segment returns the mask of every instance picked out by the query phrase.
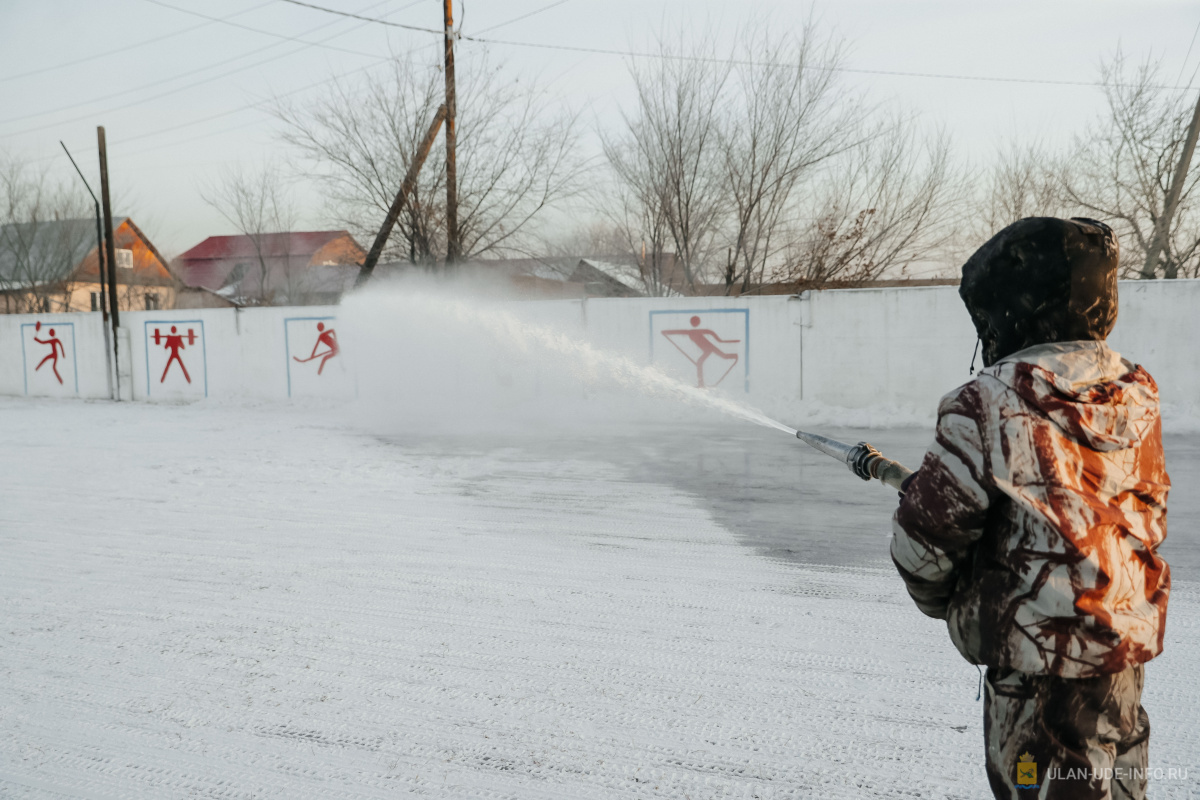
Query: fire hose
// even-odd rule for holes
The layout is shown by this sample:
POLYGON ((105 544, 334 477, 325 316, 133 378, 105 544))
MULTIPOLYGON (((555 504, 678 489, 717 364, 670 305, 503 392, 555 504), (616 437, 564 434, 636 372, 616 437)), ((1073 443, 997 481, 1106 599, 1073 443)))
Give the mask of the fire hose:
POLYGON ((895 461, 886 458, 876 449, 866 442, 850 445, 821 435, 798 430, 795 436, 820 452, 846 464, 849 470, 865 481, 875 479, 899 491, 903 482, 913 471, 895 461))

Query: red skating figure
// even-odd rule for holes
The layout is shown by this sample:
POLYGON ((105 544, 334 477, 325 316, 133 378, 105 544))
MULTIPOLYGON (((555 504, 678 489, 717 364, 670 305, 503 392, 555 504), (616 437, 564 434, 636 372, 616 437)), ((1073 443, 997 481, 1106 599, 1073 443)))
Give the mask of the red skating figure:
POLYGON ((696 366, 698 383, 697 388, 707 388, 704 377, 704 363, 710 356, 715 355, 719 358, 732 361, 729 367, 713 385, 719 385, 738 362, 739 356, 735 353, 727 353, 717 348, 716 343, 733 344, 741 340, 723 340, 712 329, 699 329, 700 316, 691 316, 690 323, 693 328, 687 329, 665 330, 660 333, 696 366), (689 339, 701 351, 699 356, 695 358, 681 347, 672 337, 679 336, 689 339))

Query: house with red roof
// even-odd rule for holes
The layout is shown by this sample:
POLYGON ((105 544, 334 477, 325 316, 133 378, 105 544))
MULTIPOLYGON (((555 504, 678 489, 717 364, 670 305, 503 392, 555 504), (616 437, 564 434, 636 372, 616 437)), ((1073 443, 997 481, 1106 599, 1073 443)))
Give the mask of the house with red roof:
POLYGON ((288 232, 209 237, 177 258, 173 265, 176 272, 186 284, 209 290, 238 305, 308 305, 337 303, 343 292, 352 286, 366 253, 346 230, 329 231, 288 232))

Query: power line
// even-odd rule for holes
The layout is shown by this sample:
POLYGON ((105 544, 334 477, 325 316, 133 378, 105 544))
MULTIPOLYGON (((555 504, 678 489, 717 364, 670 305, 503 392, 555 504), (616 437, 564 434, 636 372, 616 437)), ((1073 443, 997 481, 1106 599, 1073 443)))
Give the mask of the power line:
POLYGON ((296 0, 280 0, 294 5, 367 22, 419 32, 432 33, 440 36, 444 35, 445 31, 398 23, 365 16, 359 14, 332 9, 296 0))
MULTIPOLYGON (((1181 64, 1181 68, 1176 83, 1180 80, 1185 69, 1189 58, 1197 38, 1197 34, 1200 34, 1200 20, 1195 29, 1186 54, 1181 64)), ((1189 88, 1191 83, 1189 82, 1189 88)))
MULTIPOLYGON (((460 34, 459 39, 484 44, 495 44, 539 49, 630 57, 754 66, 793 67, 797 65, 777 62, 759 62, 744 60, 645 52, 497 39, 460 34)), ((813 66, 818 70, 858 74, 968 81, 1046 85, 1095 87, 1104 85, 1096 81, 1078 81, 1005 77, 855 68, 837 66, 829 67, 813 66)), ((374 23, 402 27, 422 32, 444 35, 444 31, 410 26, 399 26, 395 23, 346 12, 298 0, 281 0, 297 5, 335 15, 346 16, 374 23)), ((561 1, 509 21, 515 21, 568 1, 561 1)), ((1161 89, 1187 89, 1183 86, 1156 85, 1148 88, 1161 89)), ((505 22, 491 29, 509 24, 505 22)))
MULTIPOLYGON (((441 36, 445 36, 445 31, 441 30, 402 24, 361 15, 297 0, 282 0, 280 1, 330 14, 362 20, 362 21, 394 27, 412 31, 435 34, 441 36)), ((570 1, 568 0, 556 0, 556 2, 485 29, 485 31, 496 29, 545 11, 570 1)))
MULTIPOLYGON (((719 59, 691 56, 679 56, 657 53, 524 42, 485 38, 477 36, 460 36, 465 40, 486 44, 495 44, 593 54, 615 55, 640 58, 675 59, 688 61, 730 63, 764 66, 787 66, 779 63, 719 59)), ((1078 86, 1095 86, 1100 84, 1085 82, 956 75, 936 73, 924 73, 846 68, 834 68, 838 71, 853 73, 908 77, 919 77, 964 80, 1078 86)), ((261 107, 261 101, 254 101, 243 106, 163 128, 122 138, 122 144, 157 136, 261 107)), ((344 12, 294 0, 281 1, 341 16, 361 20, 364 24, 371 23, 436 34, 440 37, 444 35, 444 31, 411 26, 349 12, 344 12)), ((276 96, 280 98, 289 96, 380 66, 378 62, 308 84, 276 96)), ((258 119, 218 131, 155 146, 152 150, 162 149, 184 143, 212 137, 258 124, 258 119)), ((563 4, 570 0, 558 1, 484 30, 492 30, 563 4)), ((329 38, 336 38, 363 26, 357 26, 329 38)), ((418 4, 418 0, 397 10, 402 11, 418 4)), ((319 46, 320 43, 307 42, 305 46, 319 46)), ((1184 89, 1187 87, 1154 87, 1184 89)), ((181 87, 175 91, 181 91, 190 87, 181 87)), ((380 62, 388 59, 379 56, 380 62)), ((156 4, 172 7, 160 2, 156 4)))
POLYGON ((355 50, 324 44, 320 42, 310 42, 300 38, 285 35, 254 27, 232 22, 166 3, 159 0, 146 0, 144 1, 155 5, 215 22, 220 22, 244 30, 269 36, 282 40, 298 42, 340 52, 358 55, 363 55, 362 50, 355 50))
MULTIPOLYGON (((102 96, 52 109, 0 120, 0 124, 4 124, 44 116, 90 105, 117 97, 134 93, 216 68, 238 60, 250 57, 279 46, 282 42, 275 42, 220 62, 214 63, 132 88, 122 90, 102 96)), ((233 73, 269 62, 292 54, 304 48, 299 49, 252 64, 237 68, 165 93, 142 99, 136 102, 155 99, 220 78, 233 73)), ((315 32, 337 23, 332 23, 308 29, 303 35, 315 32)), ((306 46, 321 46, 321 42, 305 42, 306 46)), ((305 41, 293 37, 279 36, 280 39, 290 39, 296 41, 305 41)), ((350 31, 344 31, 328 38, 334 38, 350 31)), ((126 105, 110 110, 120 110, 130 106, 126 105)), ((42 128, 35 128, 25 132, 37 131, 42 128)), ((379 2, 369 7, 374 7, 383 4, 379 2)), ((362 56, 361 52, 349 51, 362 56)), ((69 122, 77 120, 65 120, 69 122)))
POLYGON ((543 12, 564 4, 571 0, 557 0, 557 1, 527 13, 481 30, 480 33, 485 33, 508 25, 543 12))
MULTIPOLYGON (((109 49, 103 52, 61 63, 37 69, 0 78, 0 83, 27 77, 75 65, 126 52, 139 47, 160 42, 170 38, 197 30, 212 23, 205 22, 200 24, 143 40, 123 45, 120 50, 109 49)), ((225 21, 260 9, 272 4, 276 0, 269 1, 234 13, 222 19, 208 18, 214 21, 225 21)))
MULTIPOLYGON (((276 33, 272 31, 232 22, 227 19, 214 17, 188 9, 169 4, 160 0, 144 0, 147 2, 176 11, 245 30, 270 36, 279 39, 300 42, 336 51, 358 55, 363 55, 362 51, 323 44, 319 42, 311 42, 298 38, 276 33)), ((409 4, 388 13, 398 13, 420 4, 424 0, 415 0, 409 4)), ((560 0, 561 3, 569 0, 560 0)))
MULTIPOLYGON (((261 110, 263 104, 262 100, 256 100, 239 107, 167 127, 122 138, 116 147, 121 147, 128 143, 150 138, 237 114, 250 110, 261 110)), ((310 83, 275 96, 276 99, 284 98, 378 67, 391 60, 382 58, 377 62, 310 83)), ((258 119, 213 132, 142 149, 138 152, 148 152, 220 135, 259 124, 258 119)), ((417 49, 424 49, 431 45, 426 45, 417 49)))
MULTIPOLYGON (((262 102, 256 100, 243 106, 163 128, 122 138, 118 147, 130 142, 151 138, 185 128, 190 127, 237 114, 250 110, 261 109, 262 102)), ((368 65, 320 80, 278 95, 277 99, 291 96, 379 66, 379 61, 390 60, 390 57, 378 57, 377 63, 368 65)), ((162 149, 180 144, 207 138, 246 128, 258 124, 258 120, 254 120, 211 133, 207 133, 185 139, 167 143, 143 150, 145 152, 162 149)), ((390 21, 368 18, 346 12, 338 12, 338 16, 347 16, 369 22, 378 22, 391 25, 390 21)), ((560 0, 556 2, 522 16, 530 16, 569 1, 570 0, 560 0)), ((417 0, 390 13, 398 13, 419 4, 423 0, 417 0)), ((341 36, 363 26, 357 26, 336 35, 341 36)), ((16 134, 8 134, 1 138, 20 135, 31 131, 24 131, 16 134)), ((499 25, 504 25, 517 20, 513 19, 499 25)), ((181 91, 189 87, 180 87, 176 91, 181 91)), ((155 3, 163 6, 172 7, 164 3, 155 3)), ((397 27, 412 27, 397 25, 397 27)), ((438 35, 444 35, 439 30, 438 35)))
MULTIPOLYGON (((654 59, 753 66, 784 67, 794 67, 797 65, 779 62, 760 62, 741 59, 733 59, 658 53, 517 41, 468 36, 464 35, 461 39, 486 44, 497 44, 540 49, 654 59)), ((985 82, 1095 87, 1104 85, 1096 81, 1077 81, 934 73, 812 65, 814 70, 859 74, 985 82)), ((1178 86, 1156 85, 1148 88, 1161 89, 1184 89, 1188 87, 1178 86)))
MULTIPOLYGON (((202 118, 123 138, 122 143, 135 141, 159 135, 190 126, 218 119, 248 110, 262 108, 262 101, 257 100, 240 107, 211 115, 202 118)), ((379 62, 332 77, 321 80, 275 96, 279 98, 284 98, 333 81, 351 75, 379 66, 379 62)))
MULTIPOLYGON (((43 130, 60 125, 91 118, 98 114, 108 113, 136 106, 148 101, 162 98, 201 85, 296 54, 312 46, 318 46, 320 42, 310 42, 299 48, 214 75, 207 78, 154 95, 137 99, 119 106, 111 107, 100 112, 91 112, 71 119, 61 120, 16 132, 3 134, 0 138, 9 138, 43 130)), ((32 115, 0 121, 6 123, 28 118, 28 116, 40 116, 90 105, 96 101, 131 93, 156 85, 210 69, 221 64, 213 64, 167 79, 87 101, 32 115)), ((239 59, 255 55, 279 45, 278 41, 237 57, 239 59)), ((328 37, 323 42, 346 34, 363 26, 356 26, 328 37)), ((330 23, 307 30, 305 34, 311 33, 337 23, 330 23)), ((389 60, 391 56, 368 56, 378 61, 389 60)), ((372 7, 382 3, 375 3, 372 7)), ((370 55, 364 53, 358 55, 370 55)))

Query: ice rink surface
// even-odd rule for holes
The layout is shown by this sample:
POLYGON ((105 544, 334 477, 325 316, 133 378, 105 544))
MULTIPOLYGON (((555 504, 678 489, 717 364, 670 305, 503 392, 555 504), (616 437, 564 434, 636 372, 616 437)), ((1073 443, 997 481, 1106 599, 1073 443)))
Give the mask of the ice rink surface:
MULTIPOLYGON (((570 435, 442 437, 377 433, 357 424, 352 409, 203 405, 173 406, 0 399, 0 797, 636 798, 977 798, 985 796, 978 673, 955 653, 941 624, 917 613, 886 560, 888 518, 896 497, 878 484, 866 484, 786 436, 740 423, 617 427, 570 435)), ((1168 466, 1174 480, 1167 554, 1175 574, 1165 654, 1148 666, 1144 701, 1153 723, 1151 798, 1200 797, 1200 690, 1195 679, 1200 629, 1200 435, 1169 437, 1168 466)), ((928 430, 827 431, 847 439, 867 438, 891 456, 916 467, 928 430)))

